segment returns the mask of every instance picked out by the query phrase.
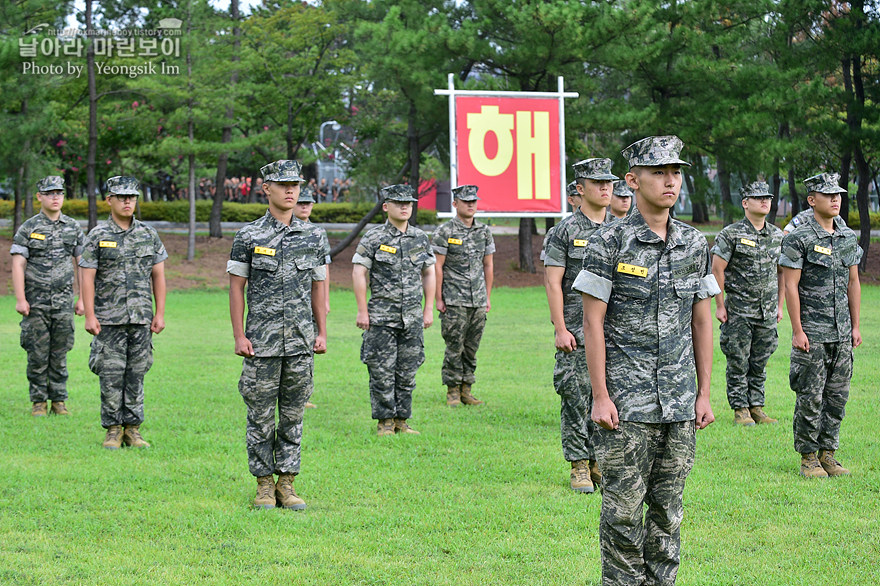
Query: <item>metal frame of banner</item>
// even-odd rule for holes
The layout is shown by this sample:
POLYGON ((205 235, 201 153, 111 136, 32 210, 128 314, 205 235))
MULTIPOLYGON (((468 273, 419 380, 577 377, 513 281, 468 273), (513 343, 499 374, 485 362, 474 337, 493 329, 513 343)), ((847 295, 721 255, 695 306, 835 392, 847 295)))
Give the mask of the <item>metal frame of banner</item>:
MULTIPOLYGON (((579 92, 564 92, 564 81, 562 76, 558 76, 558 92, 522 92, 478 90, 456 90, 454 83, 454 74, 450 73, 448 77, 448 89, 434 89, 434 95, 448 95, 449 105, 450 163, 450 187, 456 187, 458 178, 457 143, 457 136, 455 130, 456 115, 455 96, 526 98, 554 98, 558 100, 559 118, 559 138, 560 158, 561 206, 559 212, 478 212, 477 217, 511 217, 515 218, 530 217, 536 218, 543 217, 550 217, 557 218, 569 215, 566 210, 565 135, 564 98, 579 98, 579 92)), ((438 217, 450 218, 455 216, 455 212, 438 212, 438 217)))

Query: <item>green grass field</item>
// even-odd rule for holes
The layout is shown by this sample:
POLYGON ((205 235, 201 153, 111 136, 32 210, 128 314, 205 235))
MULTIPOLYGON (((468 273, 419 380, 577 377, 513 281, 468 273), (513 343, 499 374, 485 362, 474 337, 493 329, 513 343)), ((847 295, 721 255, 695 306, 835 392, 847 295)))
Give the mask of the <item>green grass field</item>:
MULTIPOLYGON (((89 337, 77 317, 77 345, 69 356, 71 418, 31 418, 23 352, 18 345, 19 323, 12 296, 0 297, 0 365, 5 379, 0 387, 0 583, 5 584, 410 584, 598 584, 600 576, 597 528, 601 495, 576 495, 568 489, 568 466, 560 454, 558 399, 552 388, 553 338, 542 289, 497 289, 482 346, 475 392, 487 405, 448 410, 439 377, 443 346, 438 323, 426 332, 426 362, 419 372, 412 423, 423 435, 377 439, 370 415, 366 368, 359 361, 360 330, 355 327, 355 303, 350 291, 333 291, 328 354, 316 358, 314 401, 320 408, 306 412, 301 473, 295 487, 309 505, 304 512, 250 510, 256 482, 248 473, 244 442, 245 409, 236 388, 242 360, 234 355, 225 291, 169 294, 166 331, 154 338, 155 365, 147 377, 145 436, 154 446, 144 451, 102 449, 97 378, 86 369, 89 337)), ((880 288, 863 288, 863 346, 856 351, 855 373, 838 457, 854 474, 847 478, 807 481, 798 476, 799 458, 792 448, 791 416, 795 399, 787 384, 790 329, 787 320, 780 325, 780 347, 769 364, 767 411, 780 425, 735 429, 724 391, 724 359, 716 345, 712 403, 718 422, 698 434, 697 463, 688 481, 679 584, 863 585, 880 584, 880 393, 880 326, 880 288)))

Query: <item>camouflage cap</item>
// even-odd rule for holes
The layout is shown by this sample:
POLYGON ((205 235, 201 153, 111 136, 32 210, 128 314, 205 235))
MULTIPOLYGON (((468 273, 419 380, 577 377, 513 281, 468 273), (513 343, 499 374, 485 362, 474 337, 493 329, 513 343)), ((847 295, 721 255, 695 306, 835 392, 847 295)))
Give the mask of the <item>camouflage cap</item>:
POLYGON ((637 166, 645 166, 649 167, 669 165, 683 165, 690 166, 690 163, 680 159, 680 153, 684 145, 680 138, 674 135, 654 136, 645 138, 630 145, 621 151, 622 156, 627 160, 631 168, 637 166))
POLYGON ((129 176, 115 176, 107 179, 106 184, 108 194, 115 195, 140 195, 139 187, 139 183, 136 178, 129 176))
POLYGON ((619 197, 631 197, 634 195, 632 191, 624 180, 614 181, 612 194, 619 197))
POLYGON ((571 181, 566 187, 566 196, 568 197, 577 196, 581 196, 577 190, 577 185, 576 181, 571 181))
POLYGON ((751 197, 772 197, 772 195, 769 191, 769 185, 763 181, 755 181, 740 188, 741 199, 745 199, 751 197))
POLYGON ((301 190, 297 203, 316 203, 315 195, 315 191, 313 187, 309 186, 304 186, 301 190))
POLYGON ((477 195, 478 186, 474 185, 462 185, 452 189, 452 193, 455 199, 458 199, 462 201, 476 201, 480 199, 477 195))
POLYGON ((279 160, 263 166, 260 170, 263 177, 264 181, 285 182, 299 182, 301 183, 305 181, 301 174, 301 165, 298 161, 292 160, 279 160))
POLYGON ((827 194, 843 193, 847 193, 847 190, 839 186, 839 174, 835 173, 822 173, 803 180, 803 182, 807 188, 808 192, 815 192, 827 194))
POLYGON ((612 160, 607 158, 590 158, 574 163, 573 166, 576 178, 586 178, 601 181, 612 181, 620 178, 611 174, 612 160))
POLYGON ((398 184, 394 185, 388 186, 380 190, 380 195, 382 195, 384 201, 413 202, 419 201, 415 196, 415 192, 411 186, 403 184, 398 184))
POLYGON ((47 176, 37 182, 37 187, 39 192, 46 192, 58 190, 63 190, 64 184, 64 179, 59 176, 47 176))

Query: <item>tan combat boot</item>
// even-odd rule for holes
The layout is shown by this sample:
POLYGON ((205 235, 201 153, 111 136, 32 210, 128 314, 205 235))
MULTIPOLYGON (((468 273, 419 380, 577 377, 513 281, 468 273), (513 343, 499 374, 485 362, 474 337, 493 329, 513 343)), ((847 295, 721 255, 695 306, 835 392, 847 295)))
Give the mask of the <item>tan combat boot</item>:
POLYGON ((51 413, 58 415, 71 415, 67 409, 64 401, 52 401, 51 406, 51 413))
POLYGON ((471 385, 466 383, 462 383, 460 387, 460 398, 462 403, 466 405, 479 405, 485 403, 478 399, 471 394, 471 385))
POLYGON ((122 425, 111 425, 107 430, 106 436, 102 446, 107 449, 117 450, 122 446, 122 425))
POLYGON ((589 460, 589 469, 591 481, 596 485, 600 484, 602 476, 596 460, 589 460))
POLYGON ((456 407, 461 405, 460 389, 458 385, 449 385, 447 393, 447 406, 452 407, 456 407))
POLYGON ((570 484, 572 491, 583 493, 594 493, 594 486, 591 480, 588 460, 579 460, 571 462, 570 484))
POLYGON ((802 455, 800 471, 801 476, 808 478, 827 478, 828 475, 817 458, 815 453, 807 453, 802 455))
POLYGON ((31 414, 35 417, 41 417, 47 415, 47 403, 44 401, 40 402, 34 402, 33 405, 31 414))
POLYGON ((136 448, 149 448, 150 444, 143 439, 139 431, 139 425, 125 425, 122 438, 125 446, 136 448))
POLYGON ((412 434, 419 435, 420 433, 408 425, 406 420, 397 418, 394 421, 394 427, 395 433, 412 434))
POLYGON ((778 423, 778 420, 770 417, 764 412, 762 406, 755 406, 749 408, 750 414, 755 423, 760 424, 773 424, 778 423))
POLYGON ((378 420, 377 427, 377 433, 378 437, 394 435, 395 431, 394 419, 382 419, 378 420))
POLYGON ((294 474, 279 474, 278 480, 275 486, 275 496, 277 501, 284 509, 301 510, 306 508, 306 504, 303 499, 297 496, 293 488, 294 478, 294 474))
POLYGON ((741 408, 739 409, 735 409, 734 418, 734 423, 743 426, 755 426, 755 420, 751 416, 750 412, 748 408, 741 408))
POLYGON ((259 509, 272 509, 276 507, 275 490, 275 483, 272 475, 257 477, 258 486, 256 496, 253 503, 254 508, 259 509))
POLYGON ((834 457, 834 450, 820 450, 818 454, 818 461, 828 476, 832 477, 836 476, 849 475, 850 471, 842 466, 834 457))

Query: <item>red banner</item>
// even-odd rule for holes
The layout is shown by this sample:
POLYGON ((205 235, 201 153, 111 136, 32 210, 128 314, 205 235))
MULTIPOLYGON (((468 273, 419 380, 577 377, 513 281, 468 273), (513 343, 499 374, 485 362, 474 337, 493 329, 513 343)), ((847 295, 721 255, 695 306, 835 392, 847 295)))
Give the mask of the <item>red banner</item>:
POLYGON ((476 97, 455 96, 457 150, 457 185, 472 184, 479 186, 480 212, 533 213, 559 213, 562 206, 561 180, 559 103, 559 99, 476 97))

